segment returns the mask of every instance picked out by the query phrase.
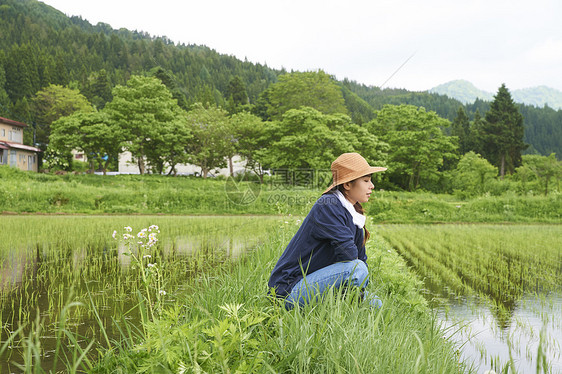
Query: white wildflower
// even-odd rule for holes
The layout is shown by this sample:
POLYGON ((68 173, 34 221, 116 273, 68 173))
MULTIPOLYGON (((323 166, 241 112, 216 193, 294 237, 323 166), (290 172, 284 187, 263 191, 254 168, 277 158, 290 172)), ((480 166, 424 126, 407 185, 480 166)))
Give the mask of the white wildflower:
POLYGON ((141 231, 136 235, 140 238, 144 238, 146 237, 146 233, 145 231, 141 231))
POLYGON ((151 258, 151 255, 147 254, 148 255, 145 255, 144 254, 143 259, 150 258, 151 258))
POLYGON ((159 294, 162 295, 166 295, 167 294, 165 290, 159 290, 159 294))
POLYGON ((149 263, 148 262, 147 267, 151 268, 156 266, 156 264, 154 263, 149 263))
POLYGON ((116 239, 116 236, 117 232, 118 231, 114 230, 112 235, 113 239, 116 239))
POLYGON ((132 230, 133 229, 129 226, 127 226, 123 228, 128 232, 131 232, 132 230))
POLYGON ((126 233, 124 234, 123 235, 123 239, 126 240, 133 238, 133 236, 127 233, 126 233))

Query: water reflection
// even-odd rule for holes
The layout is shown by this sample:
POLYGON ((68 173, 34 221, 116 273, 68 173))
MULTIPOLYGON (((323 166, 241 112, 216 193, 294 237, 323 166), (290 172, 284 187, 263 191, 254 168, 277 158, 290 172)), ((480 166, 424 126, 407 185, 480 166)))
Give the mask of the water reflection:
MULTIPOLYGON (((95 339, 102 341, 90 303, 90 297, 105 326, 110 339, 119 338, 119 332, 112 320, 119 320, 125 316, 131 321, 139 321, 135 310, 138 300, 135 291, 139 281, 138 274, 131 270, 131 256, 127 255, 129 248, 124 245, 109 241, 100 243, 88 243, 72 249, 59 243, 49 245, 45 243, 17 248, 2 253, 0 260, 0 298, 3 302, 0 312, 4 329, 0 332, 0 341, 5 341, 10 333, 23 324, 30 325, 39 310, 43 328, 41 344, 45 354, 41 361, 51 370, 49 358, 56 345, 54 328, 57 316, 67 300, 71 287, 76 299, 84 303, 85 307, 75 308, 69 316, 68 326, 83 338, 85 342, 95 339)), ((223 235, 205 233, 175 236, 162 238, 152 255, 154 261, 165 265, 167 270, 167 290, 172 298, 175 290, 181 289, 189 278, 227 259, 237 258, 246 251, 259 245, 265 235, 242 236, 231 233, 223 235)), ((13 360, 21 362, 18 345, 14 344, 0 359, 0 373, 18 372, 17 368, 9 363, 13 360)))
POLYGON ((529 295, 525 295, 508 310, 499 312, 500 308, 488 307, 487 303, 477 298, 460 298, 436 308, 437 314, 446 327, 454 327, 448 331, 457 331, 459 326, 464 327, 449 338, 463 346, 462 355, 469 362, 473 362, 478 374, 493 368, 499 374, 506 366, 510 366, 510 356, 513 360, 513 366, 518 373, 537 373, 537 359, 545 355, 552 373, 562 373, 562 349, 560 345, 562 341, 562 294, 555 294, 547 298, 529 295))

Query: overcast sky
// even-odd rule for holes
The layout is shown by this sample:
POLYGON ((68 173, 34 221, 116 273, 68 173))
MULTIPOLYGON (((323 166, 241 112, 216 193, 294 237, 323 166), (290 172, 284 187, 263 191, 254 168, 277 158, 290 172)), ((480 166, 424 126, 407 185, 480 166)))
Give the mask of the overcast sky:
POLYGON ((426 90, 451 80, 462 79, 470 81, 479 88, 495 93, 503 82, 510 90, 545 85, 562 91, 562 0, 493 0, 479 1, 427 0, 423 1, 379 0, 236 0, 42 0, 67 15, 80 15, 91 23, 105 22, 114 27, 147 32, 152 35, 165 36, 177 43, 206 45, 220 53, 228 54, 257 63, 266 63, 269 67, 303 71, 321 69, 339 79, 347 78, 369 85, 395 87, 413 90, 426 90))

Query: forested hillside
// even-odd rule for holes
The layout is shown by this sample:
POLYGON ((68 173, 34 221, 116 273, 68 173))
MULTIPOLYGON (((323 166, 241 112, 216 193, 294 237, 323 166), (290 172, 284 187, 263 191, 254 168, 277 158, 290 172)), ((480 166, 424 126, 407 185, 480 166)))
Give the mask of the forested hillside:
MULTIPOLYGON (((158 77, 170 90, 180 106, 186 110, 194 102, 215 104, 227 108, 235 100, 245 100, 252 111, 267 121, 266 94, 271 84, 278 81, 278 77, 286 72, 219 53, 205 46, 176 44, 164 37, 157 37, 141 32, 123 29, 117 30, 104 23, 93 25, 79 17, 69 17, 49 6, 35 0, 0 0, 0 115, 27 123, 40 125, 41 119, 33 106, 33 99, 38 91, 54 84, 77 89, 99 110, 112 99, 112 87, 125 84, 132 74, 148 74, 158 77)), ((336 83, 341 89, 347 113, 354 123, 361 125, 373 119, 375 110, 379 110, 386 104, 408 104, 424 107, 453 122, 462 103, 442 95, 409 91, 400 89, 382 89, 344 80, 336 83)), ((545 155, 555 152, 559 158, 562 153, 562 111, 521 105, 520 109, 525 118, 525 141, 532 145, 525 152, 538 152, 545 155)), ((489 106, 488 102, 478 101, 465 107, 469 117, 473 119, 477 108, 482 117, 489 106)), ((33 141, 27 133, 26 143, 33 141)))
MULTIPOLYGON (((401 89, 388 89, 380 90, 375 87, 371 87, 352 82, 344 81, 351 91, 355 92, 375 109, 380 109, 386 104, 406 104, 418 106, 434 111, 444 118, 455 121, 459 107, 463 106, 470 119, 474 120, 476 114, 482 116, 490 109, 490 102, 479 99, 476 99, 473 103, 464 105, 459 101, 440 94, 423 92, 412 92, 401 89)), ((516 104, 523 116, 525 129, 524 141, 531 146, 522 153, 548 155, 554 152, 559 160, 562 156, 562 109, 555 110, 547 106, 537 107, 532 105, 516 104)))
POLYGON ((241 61, 231 56, 222 55, 207 47, 191 45, 176 45, 165 38, 156 38, 144 33, 124 29, 114 30, 107 24, 92 25, 79 17, 68 17, 53 8, 34 0, 1 0, 0 5, 0 56, 5 74, 3 82, 10 102, 15 104, 24 99, 28 99, 40 89, 51 83, 76 86, 91 100, 97 95, 102 95, 99 72, 105 69, 107 82, 102 82, 112 87, 118 84, 125 84, 130 75, 161 67, 170 75, 170 83, 188 103, 212 99, 222 105, 230 81, 235 76, 240 76, 244 82, 250 100, 255 101, 260 93, 281 73, 262 65, 241 61))

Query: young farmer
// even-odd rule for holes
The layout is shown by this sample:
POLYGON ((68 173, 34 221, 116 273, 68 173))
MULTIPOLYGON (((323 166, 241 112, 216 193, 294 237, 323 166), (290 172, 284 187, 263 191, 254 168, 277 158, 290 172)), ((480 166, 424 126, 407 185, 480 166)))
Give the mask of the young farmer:
POLYGON ((371 173, 385 171, 385 167, 372 167, 359 153, 344 153, 331 164, 333 183, 323 193, 313 206, 295 235, 291 240, 271 273, 268 285, 277 297, 284 298, 286 309, 291 309, 297 304, 304 305, 319 296, 328 289, 353 286, 361 288, 361 294, 369 301, 371 306, 379 307, 383 304, 377 296, 369 296, 364 289, 368 283, 368 269, 366 263, 365 243, 370 234, 365 227, 365 217, 361 203, 367 202, 374 186, 371 180, 371 173))

